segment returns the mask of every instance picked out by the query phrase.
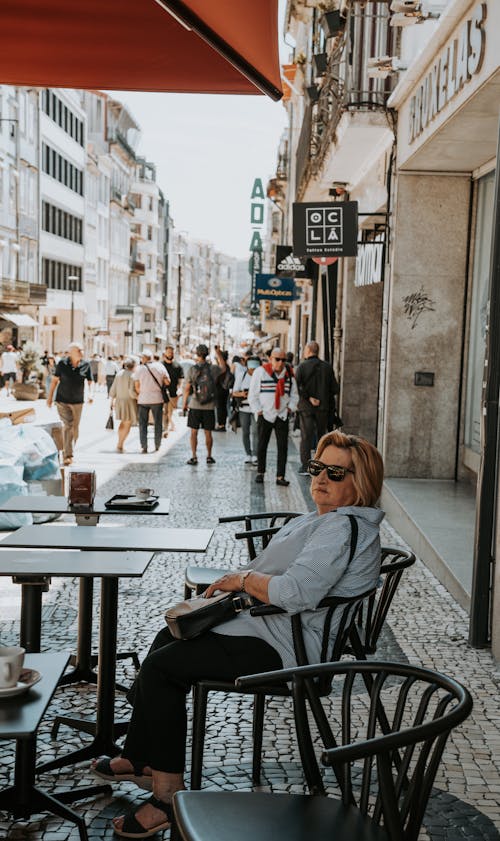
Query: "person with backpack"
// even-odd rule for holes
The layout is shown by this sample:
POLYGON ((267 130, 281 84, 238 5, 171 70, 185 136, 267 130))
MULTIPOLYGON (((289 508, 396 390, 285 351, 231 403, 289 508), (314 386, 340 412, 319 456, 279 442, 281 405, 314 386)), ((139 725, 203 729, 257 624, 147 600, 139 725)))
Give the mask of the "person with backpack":
POLYGON ((207 345, 201 344, 196 347, 196 364, 190 368, 184 390, 183 401, 183 411, 188 410, 188 419, 187 424, 191 431, 191 448, 192 456, 187 462, 188 466, 198 464, 197 451, 198 429, 204 429, 207 454, 206 462, 210 465, 215 464, 215 460, 212 456, 213 438, 213 431, 215 427, 215 413, 216 383, 222 372, 221 367, 210 363, 207 359, 209 352, 207 345))
POLYGON ((335 396, 339 393, 339 387, 331 365, 318 358, 319 346, 316 341, 312 341, 305 345, 304 354, 304 361, 299 364, 295 372, 299 396, 297 411, 299 419, 301 435, 300 453, 301 461, 300 475, 308 475, 308 464, 311 457, 311 451, 316 445, 318 440, 328 431, 342 425, 342 421, 338 416, 336 410, 335 396))
POLYGON ((277 464, 276 485, 281 486, 288 486, 289 482, 285 477, 285 472, 288 448, 288 436, 289 416, 296 409, 298 397, 297 387, 292 369, 286 363, 285 352, 279 348, 274 348, 271 354, 270 361, 257 368, 251 379, 248 397, 249 404, 257 419, 258 442, 257 453, 257 470, 256 483, 263 483, 266 469, 266 460, 267 450, 273 429, 276 435, 277 449, 277 464))

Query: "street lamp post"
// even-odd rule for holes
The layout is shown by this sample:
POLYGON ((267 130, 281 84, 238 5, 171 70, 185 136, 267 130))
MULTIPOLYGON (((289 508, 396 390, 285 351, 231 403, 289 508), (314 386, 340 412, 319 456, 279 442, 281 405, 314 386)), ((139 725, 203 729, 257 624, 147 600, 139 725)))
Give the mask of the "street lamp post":
POLYGON ((67 276, 67 280, 71 293, 71 305, 70 328, 70 342, 74 342, 74 299, 75 283, 79 282, 79 278, 76 274, 67 276))
POLYGON ((208 345, 210 351, 211 345, 212 320, 212 309, 216 299, 212 297, 208 297, 209 313, 209 322, 208 345))
POLYGON ((179 252, 178 259, 178 273, 177 296, 177 314, 176 323, 177 343, 177 347, 176 349, 178 355, 180 351, 181 321, 181 304, 182 282, 182 256, 179 252))

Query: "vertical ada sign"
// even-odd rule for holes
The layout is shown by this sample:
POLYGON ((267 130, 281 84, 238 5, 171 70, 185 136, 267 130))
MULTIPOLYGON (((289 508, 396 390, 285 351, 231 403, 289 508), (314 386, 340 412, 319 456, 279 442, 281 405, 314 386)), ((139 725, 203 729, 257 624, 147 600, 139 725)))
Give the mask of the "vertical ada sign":
POLYGON ((251 277, 251 304, 256 304, 256 276, 262 272, 262 254, 263 248, 261 234, 261 229, 264 222, 265 200, 265 195, 261 178, 256 178, 254 181, 251 194, 251 206, 250 219, 253 230, 250 245, 250 255, 249 270, 251 277))

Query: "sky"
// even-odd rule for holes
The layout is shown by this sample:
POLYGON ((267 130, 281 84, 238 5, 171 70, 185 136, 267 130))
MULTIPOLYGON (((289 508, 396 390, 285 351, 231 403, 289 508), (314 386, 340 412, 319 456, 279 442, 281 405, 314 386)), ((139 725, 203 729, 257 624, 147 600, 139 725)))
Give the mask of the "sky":
MULTIPOLYGON (((265 189, 267 180, 275 174, 279 139, 287 123, 285 108, 280 102, 276 103, 264 96, 236 96, 114 92, 113 96, 128 106, 141 128, 142 134, 137 152, 157 165, 157 181, 170 205, 170 212, 176 228, 187 232, 192 238, 210 240, 219 251, 238 258, 247 258, 251 238, 250 199, 254 178, 261 177, 265 189)), ((282 62, 291 49, 280 43, 282 62)), ((280 17, 282 21, 284 3, 280 2, 280 17)))

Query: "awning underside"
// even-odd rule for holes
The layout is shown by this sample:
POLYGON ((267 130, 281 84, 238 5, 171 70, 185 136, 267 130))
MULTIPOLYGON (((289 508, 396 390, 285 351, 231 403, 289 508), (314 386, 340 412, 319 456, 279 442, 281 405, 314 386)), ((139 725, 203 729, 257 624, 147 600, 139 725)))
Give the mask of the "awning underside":
POLYGON ((184 3, 175 0, 80 0, 3 0, 0 12, 0 83, 24 86, 240 94, 267 93, 277 100, 281 95, 277 27, 277 0, 190 0, 184 3), (188 31, 166 8, 192 26, 188 31))

